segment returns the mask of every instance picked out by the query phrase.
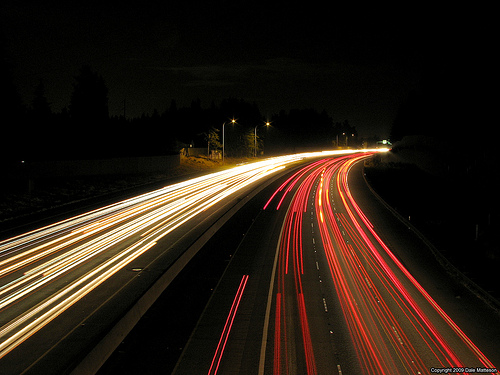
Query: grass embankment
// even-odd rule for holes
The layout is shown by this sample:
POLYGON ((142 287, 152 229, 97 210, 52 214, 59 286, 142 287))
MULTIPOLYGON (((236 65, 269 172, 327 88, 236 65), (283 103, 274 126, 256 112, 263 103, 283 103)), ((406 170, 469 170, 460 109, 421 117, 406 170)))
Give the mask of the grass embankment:
POLYGON ((379 195, 404 218, 414 226, 456 267, 464 274, 497 299, 500 295, 500 291, 496 276, 500 268, 500 253, 498 245, 494 239, 496 237, 495 222, 496 213, 487 201, 479 202, 476 197, 486 190, 475 184, 475 179, 443 173, 433 160, 423 161, 410 152, 379 154, 365 163, 365 171, 368 182, 379 195))

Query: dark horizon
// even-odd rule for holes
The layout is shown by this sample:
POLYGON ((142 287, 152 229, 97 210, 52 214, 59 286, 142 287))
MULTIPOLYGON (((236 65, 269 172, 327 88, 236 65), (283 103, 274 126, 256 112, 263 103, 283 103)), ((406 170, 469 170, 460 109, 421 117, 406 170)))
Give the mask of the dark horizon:
POLYGON ((427 16, 432 22, 428 31, 420 29, 420 13, 390 15, 383 9, 360 11, 339 7, 332 9, 293 7, 284 8, 271 4, 262 9, 244 2, 233 4, 166 3, 154 2, 141 7, 113 6, 104 3, 60 6, 50 3, 29 4, 7 1, 2 7, 2 41, 14 84, 25 105, 30 105, 37 85, 42 80, 52 110, 57 113, 68 107, 74 79, 82 65, 89 65, 103 77, 109 89, 109 114, 114 117, 123 114, 125 100, 127 117, 131 118, 167 109, 172 99, 180 106, 188 106, 192 100, 200 99, 203 107, 230 98, 240 98, 257 104, 265 117, 295 108, 313 108, 320 112, 324 110, 336 121, 349 120, 363 136, 379 135, 387 138, 398 108, 408 93, 418 84, 427 55, 433 48, 432 33, 437 31, 435 15, 427 16))
MULTIPOLYGON (((233 4, 185 2, 151 2, 140 7, 94 3, 58 5, 50 2, 36 3, 8 1, 1 4, 2 77, 4 97, 2 114, 13 115, 12 123, 16 123, 15 107, 33 107, 38 85, 42 82, 47 105, 53 113, 64 113, 70 106, 76 78, 82 66, 88 66, 103 79, 107 89, 107 111, 112 119, 126 114, 127 120, 167 112, 173 100, 179 108, 187 108, 197 101, 204 110, 232 98, 255 104, 266 120, 284 111, 313 109, 319 113, 326 112, 334 124, 348 121, 360 138, 376 137, 384 139, 409 133, 437 134, 441 137, 461 138, 458 125, 487 124, 493 102, 487 91, 492 62, 491 35, 487 9, 442 9, 438 7, 407 10, 380 7, 357 9, 345 5, 332 8, 267 5, 263 9, 242 1, 233 4)), ((21 134, 29 134, 31 130, 43 131, 38 123, 34 129, 23 129, 21 134)))

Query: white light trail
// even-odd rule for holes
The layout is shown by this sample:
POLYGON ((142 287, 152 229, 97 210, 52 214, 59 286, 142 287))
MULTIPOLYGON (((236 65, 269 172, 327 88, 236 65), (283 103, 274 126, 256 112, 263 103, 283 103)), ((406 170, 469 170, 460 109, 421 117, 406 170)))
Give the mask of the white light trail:
POLYGON ((85 213, 0 242, 0 335, 0 359, 7 354, 135 259, 154 247, 158 241, 196 216, 245 188, 281 170, 290 164, 306 159, 352 153, 366 152, 374 150, 343 150, 297 154, 272 158, 195 178, 175 184, 85 213), (10 321, 1 320, 4 316, 9 316, 10 321))

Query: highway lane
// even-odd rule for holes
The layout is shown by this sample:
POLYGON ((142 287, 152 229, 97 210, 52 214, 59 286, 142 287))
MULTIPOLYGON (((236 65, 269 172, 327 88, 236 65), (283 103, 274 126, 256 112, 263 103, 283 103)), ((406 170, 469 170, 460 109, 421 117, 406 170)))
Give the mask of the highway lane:
POLYGON ((376 232, 374 227, 353 198, 348 183, 349 172, 354 164, 363 160, 368 155, 355 155, 317 161, 301 169, 283 183, 271 196, 254 226, 260 225, 259 220, 275 222, 279 216, 283 223, 274 246, 266 240, 262 246, 242 244, 237 252, 265 251, 273 256, 273 267, 237 261, 237 253, 231 265, 237 271, 228 271, 227 282, 221 282, 221 287, 230 289, 213 300, 214 316, 209 306, 176 369, 175 374, 214 373, 234 372, 238 373, 313 374, 319 373, 420 374, 452 368, 459 372, 475 372, 476 368, 494 369, 494 365, 409 272, 376 232), (261 351, 249 348, 260 341, 261 351), (262 282, 266 271, 269 284, 262 282))
MULTIPOLYGON (((285 233, 287 240, 280 252, 281 266, 278 273, 278 286, 275 311, 276 317, 274 355, 275 373, 294 373, 291 369, 299 367, 298 373, 317 374, 317 362, 327 355, 323 349, 314 351, 315 338, 311 335, 303 281, 305 244, 301 237, 303 230, 300 223, 305 224, 302 216, 308 212, 306 204, 312 194, 314 201, 312 214, 317 218, 310 223, 318 227, 322 248, 334 287, 327 295, 336 295, 355 350, 360 368, 366 373, 380 374, 409 373, 426 373, 432 368, 494 368, 493 364, 423 288, 379 237, 373 226, 354 200, 349 189, 347 176, 352 165, 366 156, 341 158, 315 167, 301 184, 293 201, 285 233), (285 346, 291 341, 302 342, 299 349, 285 346), (286 310, 290 308, 296 311, 290 323, 286 310), (294 285, 286 285, 286 278, 293 273, 294 285), (291 297, 297 306, 288 307, 287 303, 291 297), (313 181, 319 181, 318 188, 313 192, 313 181), (293 335, 298 336, 295 340, 289 340, 293 335)), ((314 252, 314 244, 307 246, 309 253, 314 252)), ((325 312, 329 312, 323 296, 325 312)))
POLYGON ((107 330, 161 274, 182 255, 187 247, 171 245, 183 240, 188 244, 194 241, 184 238, 198 235, 238 201, 256 189, 270 177, 283 171, 285 167, 322 154, 302 154, 269 159, 179 183, 89 212, 0 242, 0 365, 4 373, 20 373, 38 366, 41 358, 57 357, 54 352, 69 358, 57 358, 53 366, 43 371, 58 373, 66 371, 82 358, 82 351, 89 350, 103 334, 100 330, 107 330), (61 350, 62 341, 73 343, 61 350), (101 318, 88 325, 93 315, 101 318), (68 333, 80 339, 71 341, 68 333), (152 266, 161 260, 162 266, 152 266), (92 338, 86 343, 82 337, 92 338))

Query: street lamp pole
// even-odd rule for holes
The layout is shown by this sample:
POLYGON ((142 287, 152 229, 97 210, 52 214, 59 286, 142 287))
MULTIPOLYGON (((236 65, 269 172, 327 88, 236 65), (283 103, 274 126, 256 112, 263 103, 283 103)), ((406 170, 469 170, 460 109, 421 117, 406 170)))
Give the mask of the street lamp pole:
POLYGON ((254 132, 254 157, 256 157, 256 149, 257 145, 256 142, 257 134, 257 130, 258 124, 256 127, 255 125, 254 132))
MULTIPOLYGON (((254 129, 254 157, 256 157, 257 145, 257 132, 258 124, 254 129)), ((265 124, 265 126, 269 126, 270 124, 270 123, 268 120, 265 124)))
MULTIPOLYGON (((224 122, 222 128, 223 136, 222 149, 223 147, 222 156, 223 162, 224 164, 225 156, 225 130, 224 132, 226 122, 224 122)), ((230 122, 234 124, 237 121, 233 118, 230 122)))

